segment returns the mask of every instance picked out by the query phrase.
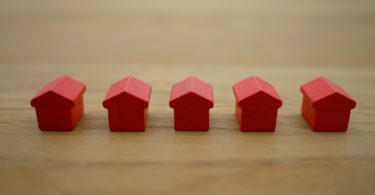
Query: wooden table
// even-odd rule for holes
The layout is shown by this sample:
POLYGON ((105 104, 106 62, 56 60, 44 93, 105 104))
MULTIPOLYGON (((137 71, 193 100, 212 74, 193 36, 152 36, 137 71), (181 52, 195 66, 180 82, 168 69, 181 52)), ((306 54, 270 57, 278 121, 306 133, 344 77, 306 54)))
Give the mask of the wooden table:
POLYGON ((375 1, 267 1, 171 1, 47 1, 8 0, 0 3, 0 194, 239 194, 375 194, 375 94, 374 90, 375 76, 375 1), (31 97, 47 82, 62 74, 68 74, 84 82, 88 88, 85 94, 85 115, 74 132, 42 132, 38 130, 34 111, 30 104, 31 97), (325 76, 343 86, 358 102, 356 109, 352 112, 348 133, 313 133, 300 115, 301 94, 298 86, 318 76, 325 76), (279 113, 276 133, 243 133, 239 131, 234 115, 234 98, 231 87, 233 83, 250 75, 258 75, 274 84, 284 102, 279 113), (153 85, 147 131, 143 133, 112 133, 108 131, 107 114, 101 103, 110 84, 128 75, 133 75, 153 85), (215 106, 211 111, 211 128, 209 132, 175 132, 173 128, 173 112, 168 106, 171 84, 190 75, 194 75, 212 84, 214 89, 215 106))

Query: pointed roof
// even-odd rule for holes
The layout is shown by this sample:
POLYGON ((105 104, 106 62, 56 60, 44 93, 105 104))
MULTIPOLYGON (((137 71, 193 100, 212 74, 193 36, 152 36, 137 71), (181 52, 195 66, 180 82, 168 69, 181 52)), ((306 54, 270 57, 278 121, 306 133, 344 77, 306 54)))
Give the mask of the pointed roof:
POLYGON ((45 86, 33 97, 31 101, 31 105, 34 107, 38 106, 38 104, 42 103, 44 98, 52 98, 58 100, 62 100, 58 103, 60 104, 72 107, 75 105, 78 100, 77 96, 78 97, 82 95, 86 89, 86 86, 82 83, 68 76, 64 75, 65 76, 61 76, 54 80, 50 82, 45 86))
POLYGON ((169 105, 173 108, 179 104, 179 102, 185 99, 190 101, 192 106, 198 103, 205 105, 208 109, 213 107, 213 93, 211 85, 195 77, 191 76, 179 82, 175 83, 172 87, 172 89, 170 97, 169 105))
POLYGON ((274 106, 278 108, 282 106, 282 101, 277 92, 271 84, 267 82, 256 76, 252 76, 240 81, 233 85, 233 91, 237 102, 241 107, 249 105, 270 105, 274 106))
POLYGON ((313 107, 318 107, 322 105, 326 106, 335 106, 339 104, 351 109, 355 107, 356 103, 354 99, 343 89, 338 85, 327 79, 323 77, 319 77, 305 84, 300 87, 301 91, 308 99, 312 103, 313 107))
POLYGON ((130 76, 129 76, 111 85, 103 102, 103 105, 106 109, 110 105, 112 101, 115 101, 115 99, 123 95, 125 95, 130 96, 134 98, 134 100, 139 100, 133 103, 139 103, 140 106, 144 108, 148 107, 149 102, 151 94, 152 86, 134 77, 130 76))

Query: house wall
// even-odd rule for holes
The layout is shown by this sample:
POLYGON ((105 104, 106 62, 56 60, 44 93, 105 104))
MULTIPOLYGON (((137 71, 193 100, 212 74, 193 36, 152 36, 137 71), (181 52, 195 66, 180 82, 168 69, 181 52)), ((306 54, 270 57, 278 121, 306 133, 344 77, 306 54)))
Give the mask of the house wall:
POLYGON ((71 126, 73 127, 77 125, 83 115, 84 111, 84 109, 83 96, 81 96, 74 107, 71 110, 71 126))
POLYGON ((147 117, 147 109, 136 109, 127 107, 123 105, 113 105, 108 108, 109 126, 111 131, 142 131, 145 129, 145 125, 146 125, 145 121, 147 117))
POLYGON ((303 97, 302 105, 302 109, 301 111, 302 115, 306 120, 311 128, 314 128, 315 124, 316 116, 316 112, 311 103, 306 97, 303 97))
POLYGON ((235 102, 236 117, 237 121, 241 128, 242 116, 242 110, 240 106, 236 103, 235 102))
POLYGON ((187 109, 175 108, 174 111, 174 121, 175 121, 174 125, 176 130, 200 130, 204 131, 209 129, 209 109, 187 109))
POLYGON ((242 109, 241 121, 240 126, 241 124, 241 130, 246 131, 274 131, 276 126, 277 115, 278 109, 273 107, 258 106, 254 106, 244 109, 242 109))
POLYGON ((321 108, 323 109, 318 109, 316 113, 316 120, 314 126, 314 130, 317 131, 346 131, 348 127, 348 123, 350 115, 350 110, 348 109, 327 109, 321 108))
POLYGON ((36 107, 36 111, 37 115, 38 125, 41 130, 67 130, 65 131, 72 130, 72 127, 73 129, 71 118, 71 113, 69 108, 61 108, 61 106, 46 105, 43 105, 36 107))

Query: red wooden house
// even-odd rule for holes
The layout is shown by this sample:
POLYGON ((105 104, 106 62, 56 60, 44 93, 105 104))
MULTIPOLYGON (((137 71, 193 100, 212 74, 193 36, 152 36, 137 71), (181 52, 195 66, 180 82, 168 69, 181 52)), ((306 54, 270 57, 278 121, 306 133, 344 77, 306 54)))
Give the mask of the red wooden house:
POLYGON ((36 110, 38 125, 40 129, 45 131, 52 130, 69 131, 73 129, 78 123, 82 116, 84 111, 83 102, 83 94, 86 88, 84 84, 67 76, 62 76, 54 80, 49 83, 36 94, 31 100, 31 104, 36 110))
POLYGON ((109 127, 111 131, 143 131, 145 130, 148 113, 148 108, 152 89, 150 85, 144 82, 133 77, 127 77, 111 85, 103 102, 103 106, 108 109, 109 127))
POLYGON ((213 101, 213 94, 212 87, 207 83, 197 78, 193 77, 189 77, 177 83, 172 86, 172 89, 169 103, 170 107, 174 109, 174 122, 175 130, 188 131, 207 131, 209 128, 209 109, 214 106, 213 101))
POLYGON ((310 127, 315 131, 346 131, 348 127, 351 109, 355 108, 356 104, 355 100, 349 96, 347 92, 346 92, 339 86, 326 78, 320 77, 305 84, 301 86, 301 92, 303 93, 302 114, 307 121, 310 127))
POLYGON ((282 106, 282 101, 279 96, 277 92, 271 84, 265 81, 258 77, 249 77, 233 85, 233 91, 235 96, 236 102, 236 117, 242 131, 274 131, 276 126, 276 121, 278 109, 282 106))

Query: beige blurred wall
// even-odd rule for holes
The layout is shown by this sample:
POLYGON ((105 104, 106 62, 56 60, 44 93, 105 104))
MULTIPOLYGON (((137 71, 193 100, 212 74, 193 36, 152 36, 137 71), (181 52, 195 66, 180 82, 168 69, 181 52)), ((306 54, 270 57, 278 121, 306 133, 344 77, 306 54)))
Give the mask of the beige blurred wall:
POLYGON ((221 0, 203 1, 199 0, 179 1, 170 0, 154 1, 118 1, 114 0, 106 1, 95 0, 91 1, 73 0, 66 1, 34 0, 0 0, 0 66, 15 64, 51 63, 80 64, 92 63, 99 64, 117 63, 115 64, 174 65, 201 64, 240 64, 314 66, 375 66, 375 1, 337 0, 300 1, 288 0, 279 1, 247 0, 221 0))

